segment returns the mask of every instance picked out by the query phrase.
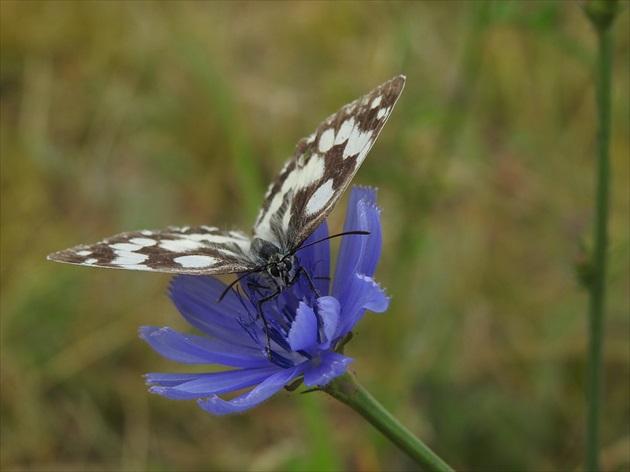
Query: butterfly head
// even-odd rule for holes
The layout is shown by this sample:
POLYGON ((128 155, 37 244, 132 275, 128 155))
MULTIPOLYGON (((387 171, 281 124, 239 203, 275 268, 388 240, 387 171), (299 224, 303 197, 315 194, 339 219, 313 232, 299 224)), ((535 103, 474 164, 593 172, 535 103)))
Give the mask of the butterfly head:
POLYGON ((284 255, 280 253, 276 253, 270 257, 265 268, 265 275, 276 284, 279 289, 285 288, 290 285, 293 279, 298 265, 294 255, 284 255))
POLYGON ((253 238, 251 248, 253 254, 254 254, 260 269, 259 273, 275 288, 280 290, 290 285, 299 266, 296 255, 284 252, 277 246, 269 241, 264 240, 260 238, 253 238))

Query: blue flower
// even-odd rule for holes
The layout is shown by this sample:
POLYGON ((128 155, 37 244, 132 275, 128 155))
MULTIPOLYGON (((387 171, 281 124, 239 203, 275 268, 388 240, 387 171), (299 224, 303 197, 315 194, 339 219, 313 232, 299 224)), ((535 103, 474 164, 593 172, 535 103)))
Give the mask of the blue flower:
MULTIPOLYGON (((339 352, 351 335, 351 331, 367 310, 380 313, 389 307, 389 299, 372 277, 377 265, 382 245, 380 210, 376 205, 376 191, 368 188, 353 187, 350 194, 344 231, 368 231, 369 235, 347 235, 342 237, 332 288, 330 277, 330 246, 327 240, 299 250, 296 255, 310 278, 301 275, 294 284, 286 288, 276 297, 261 304, 266 326, 258 312, 258 301, 272 293, 263 288, 263 284, 256 274, 246 277, 240 284, 240 290, 229 290, 221 302, 216 302, 227 286, 214 277, 181 275, 172 279, 169 296, 187 322, 205 335, 184 334, 168 328, 145 326, 140 329, 140 335, 157 352, 170 360, 190 364, 219 364, 233 369, 211 373, 165 374, 153 373, 145 375, 150 391, 174 399, 197 399, 202 408, 216 415, 244 411, 262 402, 289 384, 301 381, 309 388, 321 387, 344 373, 353 359, 339 352), (251 389, 227 401, 218 396, 243 389, 251 389)), ((328 230, 325 221, 305 242, 303 246, 328 237, 328 230)))

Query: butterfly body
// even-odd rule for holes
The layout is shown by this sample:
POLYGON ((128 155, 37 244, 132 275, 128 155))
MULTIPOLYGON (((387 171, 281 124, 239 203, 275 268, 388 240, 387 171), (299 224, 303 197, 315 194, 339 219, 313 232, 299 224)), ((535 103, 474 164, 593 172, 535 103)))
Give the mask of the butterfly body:
POLYGON ((281 290, 290 285, 295 276, 299 263, 295 255, 282 250, 274 244, 260 238, 253 238, 251 248, 251 253, 258 255, 257 260, 253 262, 256 268, 254 271, 261 275, 274 289, 281 290))
POLYGON ((299 261, 295 253, 305 241, 330 213, 351 181, 381 131, 404 87, 405 76, 398 76, 344 107, 321 123, 315 132, 298 142, 293 157, 288 160, 268 189, 256 220, 251 237, 240 231, 227 231, 209 226, 187 227, 171 227, 161 230, 144 230, 119 234, 90 245, 81 245, 48 255, 48 259, 59 262, 95 267, 124 269, 195 275, 238 273, 259 273, 273 290, 281 290, 292 283, 300 270, 299 261))

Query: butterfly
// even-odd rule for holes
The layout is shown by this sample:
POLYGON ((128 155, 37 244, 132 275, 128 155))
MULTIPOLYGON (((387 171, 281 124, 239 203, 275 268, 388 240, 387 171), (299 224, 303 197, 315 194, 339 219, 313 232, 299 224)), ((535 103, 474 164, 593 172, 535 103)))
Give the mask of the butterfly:
POLYGON ((322 122, 314 133, 298 142, 294 153, 268 188, 254 225, 252 237, 243 232, 222 230, 214 226, 171 227, 161 230, 144 230, 122 233, 90 245, 80 245, 48 255, 49 260, 92 267, 123 269, 195 275, 242 273, 249 274, 258 273, 276 293, 295 281, 301 269, 295 253, 329 214, 344 192, 372 147, 394 107, 404 87, 406 76, 400 75, 386 82, 360 98, 345 106, 322 122))

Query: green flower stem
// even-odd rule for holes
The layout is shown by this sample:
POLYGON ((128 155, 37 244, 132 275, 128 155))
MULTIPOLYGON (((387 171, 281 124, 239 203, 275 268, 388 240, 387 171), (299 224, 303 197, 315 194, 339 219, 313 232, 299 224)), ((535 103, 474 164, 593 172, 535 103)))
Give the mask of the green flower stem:
POLYGON ((598 155, 597 162, 595 223, 594 234, 594 251, 591 263, 589 322, 589 337, 587 379, 587 436, 585 469, 591 471, 599 471, 600 432, 602 393, 602 370, 603 322, 605 299, 605 285, 610 166, 609 149, 611 118, 612 33, 610 28, 617 9, 616 0, 590 0, 585 3, 585 12, 591 21, 597 33, 598 39, 597 87, 597 119, 598 123, 597 142, 598 155))
POLYGON ((408 430, 365 390, 351 373, 347 373, 335 379, 320 389, 350 407, 361 415, 389 439, 405 452, 427 471, 437 471, 442 472, 454 470, 408 430))

